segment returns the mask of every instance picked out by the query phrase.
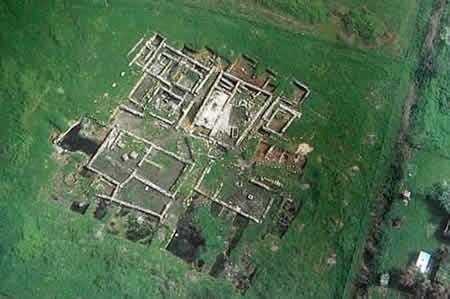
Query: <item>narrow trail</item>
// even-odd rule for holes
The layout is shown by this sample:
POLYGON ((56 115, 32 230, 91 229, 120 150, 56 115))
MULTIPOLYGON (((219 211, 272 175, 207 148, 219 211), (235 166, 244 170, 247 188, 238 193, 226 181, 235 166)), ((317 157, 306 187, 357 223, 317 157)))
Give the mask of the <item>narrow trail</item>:
MULTIPOLYGON (((395 150, 391 160, 390 169, 382 195, 382 203, 376 212, 377 217, 372 223, 369 232, 359 269, 358 278, 355 284, 355 297, 367 295, 369 287, 376 277, 373 266, 378 254, 378 247, 382 238, 383 232, 383 226, 386 216, 390 212, 393 201, 398 192, 397 188, 399 183, 403 176, 404 168, 405 164, 410 157, 413 149, 410 142, 410 136, 411 126, 414 120, 412 109, 420 99, 417 95, 417 91, 423 87, 420 78, 416 77, 410 84, 409 90, 404 102, 402 114, 401 125, 398 133, 395 150)), ((422 45, 420 66, 425 61, 432 58, 434 43, 439 32, 441 19, 446 7, 447 0, 437 0, 429 24, 429 29, 422 45)))

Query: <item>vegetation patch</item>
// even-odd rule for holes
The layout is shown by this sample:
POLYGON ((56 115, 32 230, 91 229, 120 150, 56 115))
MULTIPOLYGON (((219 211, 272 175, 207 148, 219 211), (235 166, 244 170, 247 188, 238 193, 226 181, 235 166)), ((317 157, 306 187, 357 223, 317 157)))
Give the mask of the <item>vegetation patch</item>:
MULTIPOLYGON (((260 173, 279 178, 305 204, 282 239, 270 236, 262 237, 267 228, 266 224, 247 226, 229 259, 233 263, 226 270, 238 284, 251 286, 245 295, 249 297, 345 297, 355 271, 353 264, 358 252, 355 241, 364 236, 370 204, 383 180, 386 162, 392 148, 413 59, 407 55, 400 61, 391 57, 392 51, 355 50, 336 42, 336 31, 312 27, 301 36, 298 22, 280 27, 275 23, 285 18, 265 18, 262 10, 241 11, 223 1, 211 1, 216 7, 211 9, 202 2, 200 7, 185 1, 137 1, 132 4, 121 1, 97 1, 84 0, 73 3, 54 0, 39 3, 8 1, 0 3, 1 41, 1 126, 8 129, 0 136, 1 145, 0 191, 7 201, 1 208, 2 253, 0 282, 3 295, 21 298, 33 297, 170 297, 209 297, 226 298, 239 295, 226 280, 193 272, 189 266, 178 258, 160 249, 171 236, 172 230, 164 229, 154 234, 153 240, 162 240, 142 246, 102 232, 115 212, 107 213, 104 222, 83 217, 49 201, 53 175, 57 173, 59 162, 51 159, 53 147, 48 138, 55 130, 64 131, 71 120, 87 114, 108 125, 116 106, 123 103, 141 73, 129 64, 128 50, 145 32, 159 31, 175 40, 195 44, 197 49, 206 45, 231 62, 243 52, 272 67, 290 82, 300 74, 312 91, 310 98, 302 107, 303 117, 294 122, 278 144, 310 143, 315 149, 308 159, 308 166, 302 178, 276 168, 260 168, 260 173), (326 260, 337 253, 339 263, 331 266, 326 260), (375 135, 374 143, 367 143, 368 135, 375 135), (357 164, 360 172, 350 171, 357 164), (210 28, 220 28, 221 35, 210 28), (376 100, 379 108, 373 109, 376 100)), ((414 22, 418 8, 415 1, 378 1, 373 4, 395 21, 392 27, 401 31, 400 54, 415 52, 408 45, 416 39, 414 22), (404 8, 409 18, 397 18, 399 9, 390 9, 393 5, 404 8)), ((165 130, 150 131, 145 139, 167 142, 165 130)), ((120 218, 121 236, 126 232, 127 219, 120 218)), ((204 163, 208 152, 199 157, 204 163)), ((75 198, 82 193, 71 191, 75 198)))
POLYGON ((342 18, 346 31, 350 34, 355 34, 359 36, 363 41, 369 44, 374 43, 380 36, 386 32, 386 28, 382 20, 381 20, 373 13, 365 7, 360 8, 352 9, 342 18))

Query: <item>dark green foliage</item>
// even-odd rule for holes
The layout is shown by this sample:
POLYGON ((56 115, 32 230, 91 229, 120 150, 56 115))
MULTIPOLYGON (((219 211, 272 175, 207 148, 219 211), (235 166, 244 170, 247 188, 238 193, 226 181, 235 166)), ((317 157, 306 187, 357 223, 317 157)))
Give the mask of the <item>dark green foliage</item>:
POLYGON ((418 79, 419 84, 425 84, 429 82, 431 78, 435 77, 438 72, 438 62, 437 60, 438 58, 434 52, 433 54, 433 48, 422 53, 422 57, 421 62, 418 68, 416 75, 417 81, 418 79))
POLYGON ((141 240, 144 239, 149 240, 146 242, 149 242, 153 233, 153 228, 148 220, 144 219, 141 221, 137 217, 133 215, 129 215, 128 218, 128 225, 126 233, 127 238, 132 241, 136 242, 141 240))
POLYGON ((441 93, 439 99, 439 106, 441 113, 446 114, 450 114, 450 92, 444 89, 440 91, 442 92, 441 93))
POLYGON ((375 14, 370 11, 365 7, 360 8, 352 9, 349 13, 344 16, 343 21, 347 32, 351 33, 355 33, 362 38, 365 42, 370 43, 375 42, 378 37, 385 32, 385 27, 382 21, 375 14))
POLYGON ((446 183, 437 183, 439 184, 434 184, 429 195, 431 199, 437 201, 450 215, 450 186, 446 183))

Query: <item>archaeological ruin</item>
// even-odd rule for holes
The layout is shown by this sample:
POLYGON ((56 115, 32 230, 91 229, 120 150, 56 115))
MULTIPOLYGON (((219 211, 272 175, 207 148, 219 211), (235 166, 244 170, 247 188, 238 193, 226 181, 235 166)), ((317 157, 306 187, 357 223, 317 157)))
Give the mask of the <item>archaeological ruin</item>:
POLYGON ((111 123, 107 125, 94 124, 84 118, 74 124, 54 141, 60 159, 66 164, 75 159, 86 162, 69 174, 57 174, 67 187, 56 187, 53 198, 57 201, 85 214, 89 214, 106 223, 110 232, 146 244, 155 244, 214 276, 222 274, 226 277, 246 277, 246 281, 230 278, 235 286, 245 291, 257 267, 249 261, 240 266, 227 261, 247 225, 260 225, 267 221, 280 229, 274 235, 282 238, 301 208, 301 199, 294 198, 283 181, 258 171, 258 167, 272 167, 301 174, 306 163, 306 155, 314 148, 299 147, 295 152, 281 147, 272 140, 283 140, 292 124, 302 118, 301 105, 310 94, 309 87, 297 80, 292 80, 292 96, 276 93, 277 75, 271 69, 261 73, 256 72, 256 61, 243 55, 234 64, 208 50, 197 51, 177 48, 161 34, 155 33, 148 39, 142 38, 130 51, 130 67, 139 77, 125 99, 114 112, 111 123), (214 237, 202 226, 205 219, 222 224, 221 228, 225 231, 220 248, 209 248, 208 240, 214 237), (69 158, 76 152, 82 152, 85 158, 69 158), (242 158, 244 151, 250 151, 249 158, 242 158), (145 233, 139 234, 139 227, 145 227, 145 233), (237 271, 248 275, 233 275, 237 271), (256 145, 250 150, 252 141, 256 145))

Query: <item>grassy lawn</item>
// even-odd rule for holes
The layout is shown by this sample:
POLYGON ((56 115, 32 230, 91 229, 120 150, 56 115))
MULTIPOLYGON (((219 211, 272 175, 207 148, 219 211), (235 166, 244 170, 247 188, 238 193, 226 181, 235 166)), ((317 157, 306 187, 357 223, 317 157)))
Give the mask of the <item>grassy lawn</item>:
MULTIPOLYGON (((442 182, 450 182, 450 158, 448 154, 448 143, 450 136, 448 129, 448 111, 446 107, 448 100, 448 83, 450 79, 450 73, 447 66, 450 58, 450 49, 438 40, 435 44, 434 60, 437 66, 437 70, 424 85, 423 89, 419 91, 419 100, 416 110, 411 139, 418 147, 413 153, 406 166, 407 174, 399 184, 399 189, 405 187, 411 191, 413 200, 406 208, 400 200, 394 202, 393 207, 386 219, 381 250, 377 262, 378 273, 389 271, 397 272, 404 270, 407 265, 415 260, 419 251, 423 250, 433 254, 444 243, 441 238, 442 228, 448 216, 443 208, 437 203, 426 197, 433 185, 442 182), (402 223, 400 228, 392 228, 392 219, 400 218, 402 223)), ((450 23, 450 14, 447 10, 442 22, 445 27, 450 23)))
POLYGON ((199 207, 194 218, 194 223, 197 224, 206 240, 206 248, 200 256, 207 264, 211 266, 215 263, 216 257, 220 253, 224 252, 225 248, 225 241, 230 238, 233 230, 232 225, 232 219, 224 219, 217 216, 211 215, 210 210, 210 205, 199 207))
POLYGON ((405 295, 398 291, 391 289, 386 289, 379 287, 376 288, 372 288, 369 292, 368 297, 370 299, 403 299, 405 295))
POLYGON ((447 217, 444 211, 438 204, 425 197, 425 193, 435 183, 450 180, 450 161, 447 159, 443 159, 436 155, 424 152, 417 152, 409 162, 409 168, 413 170, 409 173, 413 176, 404 179, 403 183, 412 193, 413 199, 408 206, 404 206, 400 199, 394 202, 392 209, 386 218, 384 229, 384 235, 381 247, 381 251, 378 257, 376 265, 377 273, 382 273, 386 272, 397 273, 404 270, 407 265, 417 259, 418 252, 421 250, 431 253, 435 252, 443 243, 440 237, 445 219, 447 217), (401 228, 395 228, 392 225, 393 219, 401 219, 401 228))
POLYGON ((277 0, 251 0, 247 1, 231 0, 177 0, 178 2, 195 7, 206 7, 212 11, 219 12, 225 15, 232 15, 250 21, 264 24, 269 23, 288 31, 304 34, 333 43, 340 43, 366 51, 376 52, 383 55, 394 56, 402 56, 406 54, 414 34, 414 26, 409 22, 416 18, 420 5, 420 0, 407 1, 395 0, 366 1, 362 0, 318 0, 313 2, 306 0, 289 1, 277 0), (357 33, 372 30, 379 33, 374 33, 373 39, 385 33, 392 34, 392 37, 380 42, 376 42, 372 39, 365 41, 357 33), (355 25, 350 28, 345 27, 351 17, 354 21, 359 17, 358 22, 349 22, 355 25), (399 12, 403 13, 402 18, 398 17, 399 12), (351 32, 357 32, 350 36, 351 32))
POLYGON ((385 249, 378 265, 380 273, 386 271, 398 271, 403 270, 404 266, 416 259, 419 251, 422 250, 432 253, 441 244, 435 237, 440 233, 442 218, 440 217, 442 213, 436 205, 423 197, 419 195, 415 195, 414 199, 406 208, 400 199, 395 203, 391 212, 387 218, 385 230, 386 236, 382 245, 385 249), (399 229, 392 227, 392 220, 400 217, 402 223, 399 229))
MULTIPOLYGON (((64 130, 69 120, 88 114, 106 122, 116 105, 122 101, 133 86, 126 53, 145 32, 160 31, 180 44, 184 42, 200 47, 206 45, 231 60, 243 52, 273 68, 282 75, 307 82, 313 93, 303 107, 303 117, 289 129, 287 143, 307 142, 315 146, 302 181, 311 184, 311 189, 295 195, 305 203, 303 209, 284 238, 278 242, 280 249, 275 253, 270 250, 269 240, 260 240, 252 245, 263 248, 255 258, 259 264, 253 285, 246 296, 253 298, 338 298, 349 296, 354 272, 358 264, 360 244, 364 241, 372 200, 381 187, 397 130, 403 101, 416 60, 416 44, 399 43, 404 57, 401 61, 388 55, 379 55, 378 51, 353 49, 341 43, 331 42, 327 33, 301 35, 273 23, 270 19, 256 21, 235 14, 234 5, 227 11, 210 9, 164 1, 110 1, 82 0, 75 2, 45 0, 34 4, 30 2, 4 1, 0 3, 0 118, 2 130, 0 137, 0 232, 2 239, 0 246, 0 293, 19 298, 93 298, 176 298, 229 298, 238 295, 228 283, 192 271, 182 261, 154 245, 144 247, 108 235, 101 242, 94 237, 98 222, 80 217, 49 202, 50 184, 55 165, 50 156, 52 149, 48 139, 55 129, 64 130), (337 266, 328 266, 326 260, 331 254, 337 254, 337 266), (375 136, 375 143, 367 142, 369 134, 375 136), (356 173, 350 170, 355 164, 361 170, 356 173), (120 77, 121 71, 126 71, 128 76, 120 77)), ((411 18, 399 27, 411 33, 404 36, 405 40, 419 40, 421 29, 416 31, 416 1, 397 1, 401 4, 411 3, 411 18)), ((418 19, 417 26, 422 28, 432 0, 422 0, 423 19, 418 19)), ((244 240, 252 240, 253 231, 245 231, 244 240)), ((381 1, 373 11, 381 11, 387 1, 381 1)))

